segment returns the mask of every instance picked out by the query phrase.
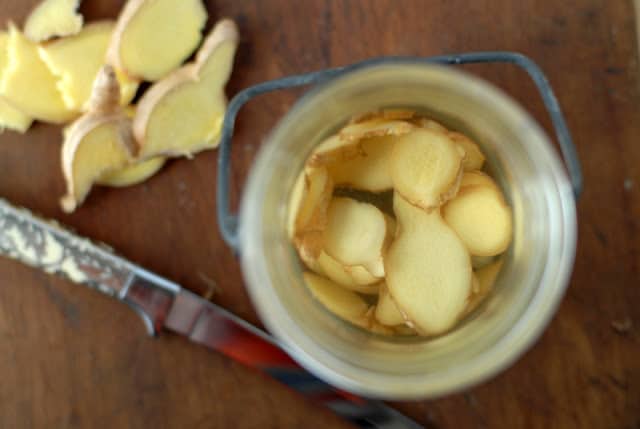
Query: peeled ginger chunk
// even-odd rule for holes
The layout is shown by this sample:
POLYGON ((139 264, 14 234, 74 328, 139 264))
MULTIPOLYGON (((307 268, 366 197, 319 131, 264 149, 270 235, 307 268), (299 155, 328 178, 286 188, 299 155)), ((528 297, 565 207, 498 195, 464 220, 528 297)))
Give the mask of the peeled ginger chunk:
POLYGON ((368 307, 366 302, 357 294, 325 278, 310 272, 304 272, 303 278, 312 294, 316 299, 330 311, 343 319, 356 323, 361 320, 367 311, 368 307))
MULTIPOLYGON (((112 35, 115 23, 108 21, 104 21, 89 24, 76 35, 54 41, 39 47, 39 55, 53 74, 58 78, 57 87, 67 108, 78 111, 87 109, 86 105, 90 97, 93 83, 104 62, 105 53, 112 35)), ((127 105, 135 95, 139 82, 128 78, 124 73, 116 73, 120 84, 122 104, 127 105)))
POLYGON ((465 171, 477 170, 481 169, 485 161, 485 157, 479 147, 475 142, 465 135, 457 132, 449 132, 448 137, 464 149, 465 155, 462 163, 465 171))
POLYGON ((135 147, 131 131, 131 122, 119 104, 120 93, 114 70, 106 65, 99 73, 93 88, 89 111, 73 123, 65 132, 65 137, 62 148, 62 169, 68 190, 61 200, 62 209, 66 212, 72 212, 84 201, 94 183, 103 176, 123 168, 132 162, 135 147))
POLYGON ((8 64, 2 75, 0 86, 0 95, 14 107, 30 117, 48 122, 61 123, 69 120, 75 116, 76 112, 67 108, 57 88, 57 79, 51 72, 39 56, 37 45, 24 37, 14 25, 10 23, 9 27, 8 50, 8 64))
MULTIPOLYGON (((306 167, 300 174, 292 191, 288 207, 288 226, 290 238, 292 238, 300 253, 306 253, 313 259, 317 258, 322 248, 322 234, 327 222, 327 211, 333 190, 333 184, 325 168, 306 167)), ((301 255, 304 261, 306 256, 301 255)))
POLYGON ((397 138, 392 154, 389 169, 395 190, 411 203, 428 210, 437 207, 455 195, 462 172, 462 163, 464 152, 448 137, 442 133, 426 129, 417 129, 411 133, 397 138))
POLYGON ((35 42, 44 41, 56 36, 66 36, 76 34, 81 30, 83 23, 83 16, 76 12, 81 0, 44 0, 33 10, 27 19, 24 28, 24 32, 27 38, 35 42))
POLYGON ((17 109, 0 97, 0 133, 6 128, 22 133, 26 132, 30 127, 33 121, 34 120, 17 109))
POLYGON ((392 152, 395 142, 395 137, 391 136, 384 136, 365 139, 360 142, 361 153, 351 159, 341 162, 336 162, 328 167, 332 178, 336 185, 345 185, 357 189, 373 192, 380 192, 391 189, 393 185, 388 165, 390 161, 392 152))
POLYGON ((325 140, 317 146, 307 160, 307 165, 312 166, 324 166, 350 160, 355 158, 362 154, 362 151, 357 142, 346 141, 342 139, 337 135, 334 135, 325 140))
POLYGON ((397 217, 399 233, 389 248, 385 260, 386 282, 391 297, 413 327, 421 334, 432 335, 443 333, 452 327, 464 310, 471 286, 471 266, 469 254, 462 242, 441 218, 438 210, 426 211, 409 203, 400 194, 394 193, 394 211, 397 217))
MULTIPOLYGON (((14 107, 0 96, 0 133, 5 128, 24 133, 30 126, 32 122, 32 118, 22 112, 14 107)), ((6 68, 8 64, 8 34, 0 31, 0 81, 1 79, 2 73, 6 68)))
POLYGON ((476 309, 482 301, 493 289, 496 280, 503 264, 503 259, 501 258, 492 263, 474 272, 475 289, 470 293, 464 313, 467 314, 476 309))
POLYGON ((397 136, 403 135, 409 133, 414 127, 413 125, 407 122, 398 120, 387 120, 378 118, 356 123, 350 124, 346 126, 340 131, 339 136, 343 141, 351 142, 355 142, 366 138, 386 136, 390 135, 397 136))
POLYGON ((411 122, 420 127, 443 133, 448 133, 448 129, 444 126, 438 122, 429 118, 423 117, 419 117, 417 118, 412 118, 411 122))
MULTIPOLYGON (((160 155, 181 156, 190 156, 199 151, 217 147, 226 107, 224 87, 231 73, 234 55, 238 42, 238 34, 235 22, 228 20, 221 20, 214 28, 199 51, 195 62, 185 65, 151 87, 143 96, 138 105, 133 127, 136 139, 140 144, 139 158, 144 159, 160 155)), ((184 7, 181 2, 179 9, 184 7)))
POLYGON ((135 185, 145 181, 159 171, 164 165, 167 159, 163 157, 156 157, 148 160, 134 163, 126 166, 118 170, 109 171, 97 179, 97 184, 105 186, 116 187, 123 187, 135 185))
POLYGON ((485 186, 490 187, 494 189, 499 189, 496 184, 491 177, 484 173, 479 171, 468 171, 463 174, 463 176, 461 180, 459 189, 461 191, 468 187, 476 185, 485 186))
POLYGON ((442 213, 445 221, 455 231, 466 246, 471 254, 477 256, 492 256, 504 252, 510 243, 512 235, 512 222, 511 211, 504 200, 499 190, 485 186, 469 186, 459 192, 457 196, 443 207, 442 213))
POLYGON ((401 325, 405 323, 405 319, 390 295, 385 285, 380 287, 380 291, 375 311, 375 319, 384 325, 393 326, 401 325))
POLYGON ((188 57, 198 45, 202 37, 201 32, 208 16, 201 0, 129 0, 120 14, 108 54, 108 62, 116 68, 123 70, 131 77, 151 81, 160 79, 178 67, 188 57))
POLYGON ((337 197, 332 199, 329 205, 327 213, 327 223, 323 236, 324 250, 331 256, 341 263, 348 266, 360 265, 365 267, 373 276, 384 277, 383 254, 393 233, 393 226, 384 214, 374 205, 357 201, 350 198, 337 197))
POLYGON ((320 269, 316 272, 323 275, 338 284, 348 289, 365 294, 377 294, 379 291, 379 285, 377 284, 381 279, 372 275, 362 266, 345 266, 323 251, 322 251, 317 259, 317 265, 320 269))

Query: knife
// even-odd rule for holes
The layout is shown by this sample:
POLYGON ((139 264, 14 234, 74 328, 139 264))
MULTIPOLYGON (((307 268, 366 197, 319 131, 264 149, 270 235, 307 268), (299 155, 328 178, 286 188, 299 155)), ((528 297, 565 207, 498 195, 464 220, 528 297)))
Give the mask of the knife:
POLYGON ((0 198, 0 254, 47 272, 65 277, 70 281, 88 286, 125 303, 141 317, 149 334, 156 337, 164 329, 187 337, 191 340, 249 366, 263 371, 279 381, 304 394, 311 399, 328 407, 342 417, 361 427, 390 429, 403 428, 421 428, 418 424, 381 402, 365 399, 334 388, 300 367, 286 352, 286 347, 270 335, 220 307, 188 291, 177 284, 151 272, 117 255, 107 245, 94 243, 69 231, 56 222, 39 218, 24 208, 17 208, 0 198))

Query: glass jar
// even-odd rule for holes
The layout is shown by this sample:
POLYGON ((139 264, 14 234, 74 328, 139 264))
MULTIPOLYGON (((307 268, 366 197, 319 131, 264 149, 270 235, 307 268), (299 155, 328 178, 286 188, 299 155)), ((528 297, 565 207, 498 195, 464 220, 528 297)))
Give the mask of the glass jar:
POLYGON ((251 298, 264 324, 281 342, 294 359, 311 372, 335 386, 364 395, 392 399, 431 398, 469 387, 503 370, 533 344, 553 316, 568 283, 573 264, 577 237, 575 204, 571 186, 557 153, 539 125, 509 96, 483 80, 451 67, 406 61, 402 63, 371 66, 341 76, 315 88, 302 97, 274 129, 261 149, 251 170, 241 204, 239 235, 242 268, 251 298), (365 331, 334 316, 313 298, 302 280, 302 266, 287 236, 286 227, 287 204, 294 181, 313 147, 336 131, 353 115, 385 107, 404 107, 417 110, 452 128, 467 134, 478 142, 486 156, 488 169, 502 188, 513 211, 514 235, 494 290, 480 307, 451 332, 436 338, 382 336, 365 331))

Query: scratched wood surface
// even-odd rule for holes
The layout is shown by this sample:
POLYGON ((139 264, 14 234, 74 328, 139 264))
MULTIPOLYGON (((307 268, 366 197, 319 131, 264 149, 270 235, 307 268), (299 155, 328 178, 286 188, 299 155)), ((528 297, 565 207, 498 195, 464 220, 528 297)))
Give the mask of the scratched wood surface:
MULTIPOLYGON (((475 1, 307 0, 294 3, 286 0, 209 0, 210 20, 227 15, 238 21, 243 37, 228 94, 263 80, 382 55, 427 55, 476 50, 503 49, 524 52, 540 64, 555 88, 578 147, 586 178, 586 189, 579 205, 579 244, 572 283, 556 317, 538 343, 510 369, 470 391, 435 400, 393 404, 429 428, 523 427, 540 428, 640 428, 640 143, 640 104, 637 44, 632 1, 479 0, 475 1)), ((248 428, 347 427, 333 415, 312 405, 276 383, 225 358, 168 334, 156 340, 147 338, 137 317, 123 306, 96 293, 0 258, 0 428, 162 428, 237 427, 248 428)), ((0 196, 66 223, 89 237, 108 242, 123 255, 203 295, 216 288, 214 300, 252 322, 259 323, 245 292, 236 260, 220 240, 215 221, 216 152, 201 154, 193 161, 175 160, 146 184, 126 189, 96 189, 83 207, 71 216, 61 213, 56 202, 63 191, 59 162, 60 129, 38 123, 25 137, 9 132, 0 135, 0 196)), ((297 92, 265 96, 244 108, 238 123, 234 159, 234 193, 236 197, 263 137, 295 100, 297 92)), ((537 94, 522 72, 506 65, 469 68, 515 95, 549 131, 550 125, 537 94)), ((123 1, 86 0, 82 8, 87 19, 114 18, 123 1)), ((0 23, 11 18, 21 23, 35 0, 4 0, 0 2, 0 23)))

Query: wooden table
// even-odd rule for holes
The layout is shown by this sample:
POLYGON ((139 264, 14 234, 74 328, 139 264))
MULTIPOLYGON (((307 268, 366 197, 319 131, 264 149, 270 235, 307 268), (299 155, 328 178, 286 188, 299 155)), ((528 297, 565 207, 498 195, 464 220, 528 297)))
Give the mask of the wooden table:
MULTIPOLYGON (((524 52, 540 64, 555 88, 578 147, 585 174, 585 192, 579 204, 579 244, 572 283, 556 317, 538 343, 511 368, 490 381, 468 391, 437 400, 393 404, 429 428, 511 427, 632 428, 640 427, 640 131, 638 61, 633 5, 627 1, 481 0, 469 1, 350 0, 258 1, 222 0, 207 2, 211 18, 234 17, 241 28, 242 40, 228 94, 263 80, 382 55, 427 55, 476 50, 503 49, 524 52)), ((125 306, 89 290, 0 258, 0 428, 162 428, 237 427, 248 428, 347 427, 344 423, 266 377, 178 337, 166 335, 156 340, 146 337, 141 322, 125 306)), ((215 217, 216 152, 201 153, 194 161, 174 160, 149 182, 127 189, 97 189, 74 215, 64 215, 57 206, 63 187, 59 164, 60 128, 38 123, 25 137, 9 132, 0 135, 0 196, 61 221, 90 237, 108 242, 123 255, 201 294, 215 290, 214 300, 253 323, 259 323, 245 291, 236 261, 219 237, 215 217)), ((238 122, 234 163, 234 191, 237 198, 252 160, 266 133, 299 95, 291 92, 263 97, 245 107, 238 122)), ((531 82, 515 67, 488 65, 469 67, 517 97, 550 132, 550 123, 531 82)), ((114 18, 123 1, 86 0, 83 9, 88 20, 114 18)), ((35 0, 0 1, 0 22, 11 17, 21 23, 35 0)))

